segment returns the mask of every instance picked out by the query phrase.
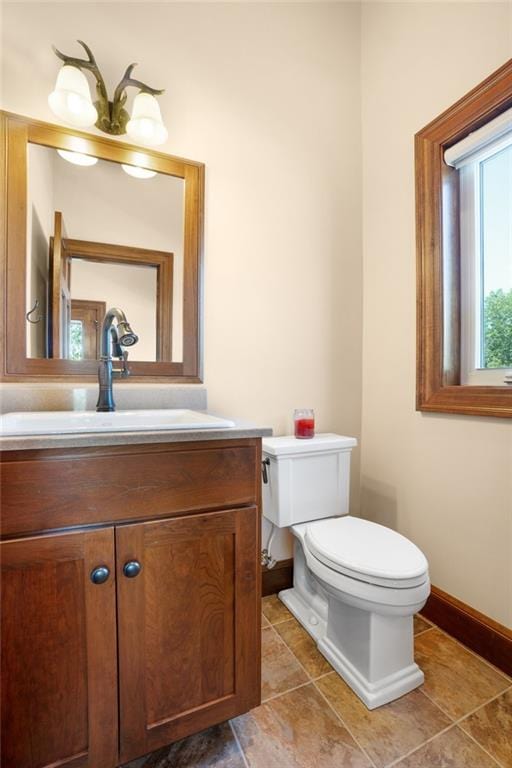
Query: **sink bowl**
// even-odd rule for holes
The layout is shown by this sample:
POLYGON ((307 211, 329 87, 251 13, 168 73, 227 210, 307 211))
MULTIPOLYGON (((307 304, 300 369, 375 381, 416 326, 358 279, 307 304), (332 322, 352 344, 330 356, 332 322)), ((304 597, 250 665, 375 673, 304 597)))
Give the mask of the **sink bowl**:
POLYGON ((68 434, 172 430, 198 430, 235 427, 235 422, 196 411, 181 409, 157 409, 155 410, 121 410, 110 413, 103 413, 88 411, 22 412, 8 413, 0 416, 0 435, 6 436, 57 434, 68 434))

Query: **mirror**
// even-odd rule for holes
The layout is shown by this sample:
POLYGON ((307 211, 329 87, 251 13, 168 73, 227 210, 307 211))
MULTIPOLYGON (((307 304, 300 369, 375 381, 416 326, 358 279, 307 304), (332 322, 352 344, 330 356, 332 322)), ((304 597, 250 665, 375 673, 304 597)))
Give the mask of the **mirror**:
POLYGON ((28 143, 27 266, 27 356, 31 358, 66 358, 72 360, 98 359, 101 324, 107 308, 122 307, 139 337, 139 343, 131 350, 130 359, 145 361, 182 361, 184 180, 155 172, 150 178, 137 178, 126 173, 121 165, 100 159, 93 165, 77 165, 52 148, 28 143))
POLYGON ((96 376, 101 324, 106 311, 115 305, 124 311, 140 342, 130 350, 129 362, 132 378, 155 377, 191 382, 201 381, 200 336, 204 165, 195 162, 12 115, 1 113, 4 142, 4 169, 9 203, 4 214, 7 234, 6 271, 7 334, 4 378, 29 376, 34 378, 63 377, 86 378, 96 376))

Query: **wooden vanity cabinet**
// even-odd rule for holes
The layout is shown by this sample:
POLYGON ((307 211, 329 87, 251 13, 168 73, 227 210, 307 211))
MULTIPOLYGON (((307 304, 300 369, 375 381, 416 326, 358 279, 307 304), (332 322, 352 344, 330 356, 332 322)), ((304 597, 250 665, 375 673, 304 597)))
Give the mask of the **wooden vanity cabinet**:
POLYGON ((254 705, 259 678, 257 623, 254 610, 257 508, 243 508, 120 527, 116 529, 118 584, 121 761, 126 761, 134 754, 142 754, 245 711, 254 705), (132 561, 140 556, 145 578, 123 578, 122 563, 132 561))
POLYGON ((115 581, 112 577, 102 584, 93 584, 89 576, 100 563, 114 573, 114 528, 64 533, 1 542, 2 588, 1 631, 2 635, 1 682, 2 707, 1 768, 35 768, 51 766, 70 768, 111 768, 117 761, 117 670, 115 581))
POLYGON ((257 706, 260 700, 260 439, 233 441, 39 451, 5 452, 2 457, 2 669, 2 768, 46 768, 50 766, 111 768, 257 706), (100 491, 109 478, 123 504, 104 504, 100 491), (130 468, 119 485, 119 467, 130 468), (30 530, 30 509, 39 528, 30 530), (88 476, 97 492, 92 495, 88 476), (67 514, 69 528, 61 524, 67 514), (60 531, 52 527, 58 518, 60 531))

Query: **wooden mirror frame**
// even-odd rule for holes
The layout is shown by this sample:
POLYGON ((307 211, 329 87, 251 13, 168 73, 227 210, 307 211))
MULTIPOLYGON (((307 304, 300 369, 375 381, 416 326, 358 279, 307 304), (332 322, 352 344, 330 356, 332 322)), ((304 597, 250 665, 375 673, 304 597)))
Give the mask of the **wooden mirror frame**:
POLYGON ((1 327, 1 381, 89 381, 97 378, 97 360, 80 361, 26 357, 25 306, 27 227, 27 145, 31 143, 53 148, 77 151, 77 139, 80 140, 80 152, 118 163, 134 163, 134 153, 145 155, 145 168, 183 179, 185 184, 183 299, 183 362, 158 361, 154 362, 128 361, 131 373, 128 381, 202 383, 202 275, 204 196, 204 164, 198 163, 104 137, 81 132, 1 111, 0 116, 0 139, 2 148, 0 162, 3 187, 0 203, 0 219, 4 226, 0 245, 1 271, 4 287, 0 317, 1 327))
POLYGON ((507 63, 423 129, 415 137, 417 276, 417 365, 416 406, 419 411, 439 412, 512 418, 512 386, 474 386, 460 384, 461 305, 459 219, 459 172, 444 163, 444 151, 512 106, 512 58, 507 63))

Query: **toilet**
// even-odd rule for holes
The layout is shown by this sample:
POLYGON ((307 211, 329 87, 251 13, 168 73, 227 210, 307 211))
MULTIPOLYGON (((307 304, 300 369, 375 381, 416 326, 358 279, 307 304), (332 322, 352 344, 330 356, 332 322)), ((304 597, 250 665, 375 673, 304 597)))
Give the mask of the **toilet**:
POLYGON ((294 536, 294 587, 280 592, 279 597, 315 641, 320 651, 369 709, 374 709, 407 693, 423 683, 424 675, 413 659, 413 616, 423 607, 430 592, 428 563, 422 552, 409 540, 392 529, 349 515, 350 452, 357 444, 356 438, 322 433, 311 439, 300 440, 293 437, 263 438, 263 516, 279 528, 289 528, 294 536))

